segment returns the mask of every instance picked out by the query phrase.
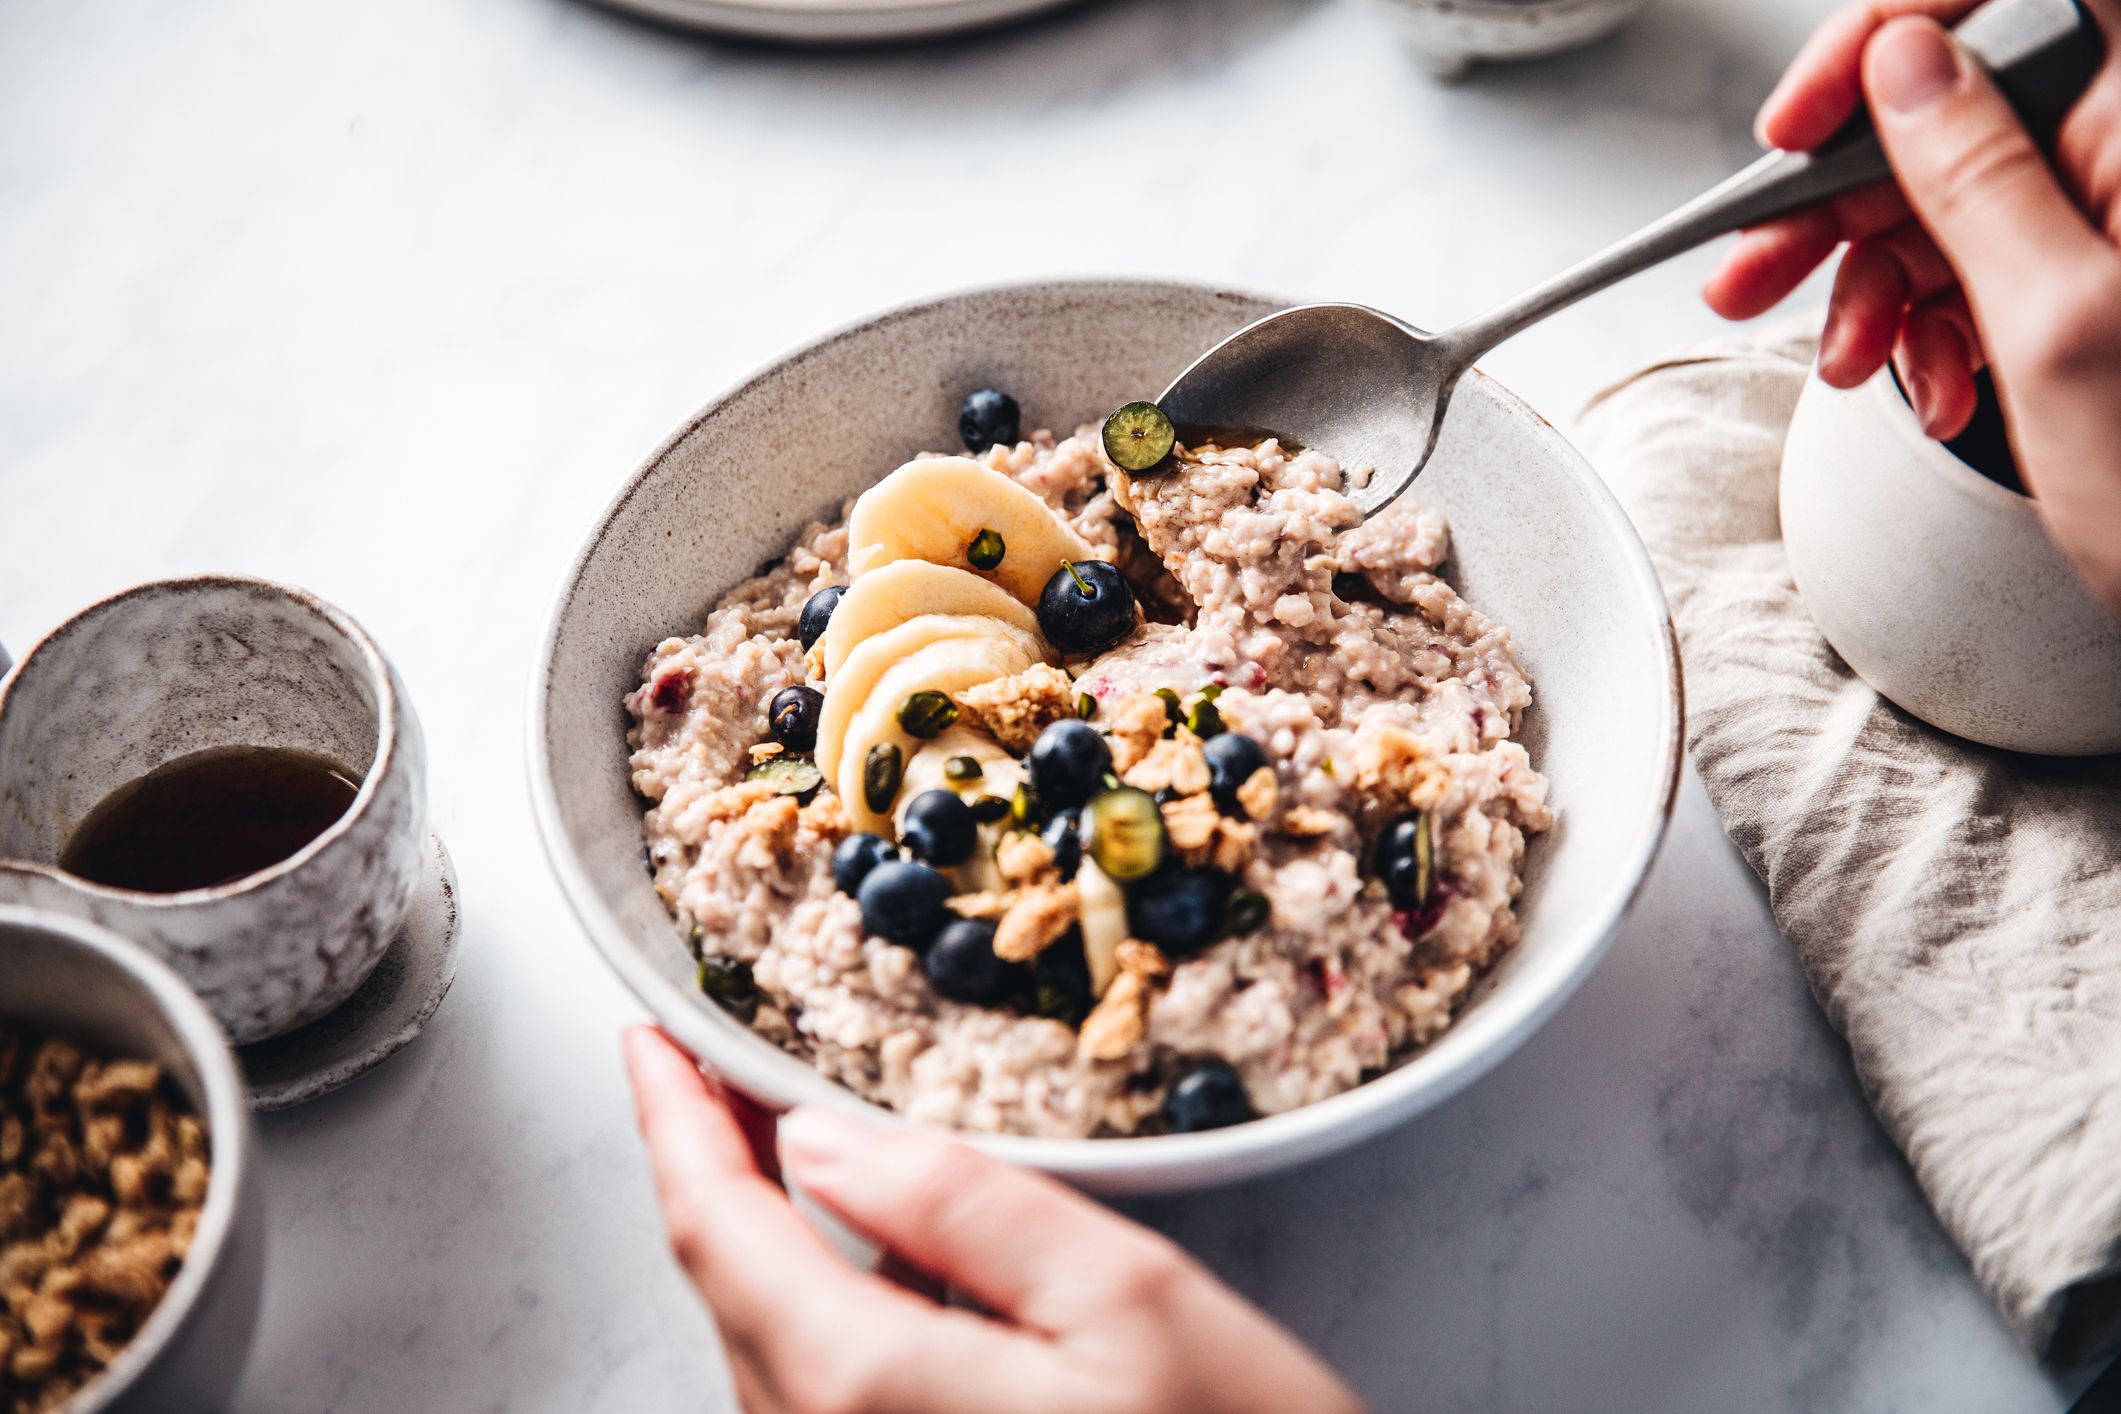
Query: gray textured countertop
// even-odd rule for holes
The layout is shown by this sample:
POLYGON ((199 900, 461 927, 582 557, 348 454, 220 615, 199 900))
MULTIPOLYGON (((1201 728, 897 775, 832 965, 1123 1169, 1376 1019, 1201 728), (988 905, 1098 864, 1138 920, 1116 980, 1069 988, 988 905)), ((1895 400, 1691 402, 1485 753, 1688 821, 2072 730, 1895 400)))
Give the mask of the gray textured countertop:
MULTIPOLYGON (((1466 315, 1689 195, 1749 155, 1749 112, 1824 5, 1662 0, 1624 36, 1571 59, 1437 89, 1358 0, 1109 0, 1022 30, 931 49, 809 56, 700 42, 558 0, 326 3, 10 0, 0 17, 0 632, 17 646, 89 598, 143 577, 213 567, 298 580, 349 608, 392 650, 417 698, 432 746, 435 817, 459 865, 467 919, 459 983, 426 1038, 351 1091, 264 1125, 274 1229, 267 1312, 237 1412, 726 1408, 712 1329, 665 1262, 617 1065, 616 1029, 637 1011, 575 933, 533 838, 521 774, 522 703, 535 636, 566 557, 622 475, 709 393, 798 339, 890 302, 972 282, 1074 272, 1166 273, 1381 304, 1430 323, 1466 315), (1144 210, 1105 179, 1150 154, 1170 163, 1173 204, 1144 210)), ((1666 854, 1610 959, 1552 1025, 1494 1075, 1428 1118, 1321 1167, 1223 1192, 1136 1206, 1315 1343, 1384 1410, 2057 1410, 2062 1396, 2007 1339, 1875 1125, 1754 884, 1691 780, 1666 854)), ((1602 381, 1715 323, 1693 299, 1701 254, 1556 319, 1487 366, 1560 421, 1602 381)))

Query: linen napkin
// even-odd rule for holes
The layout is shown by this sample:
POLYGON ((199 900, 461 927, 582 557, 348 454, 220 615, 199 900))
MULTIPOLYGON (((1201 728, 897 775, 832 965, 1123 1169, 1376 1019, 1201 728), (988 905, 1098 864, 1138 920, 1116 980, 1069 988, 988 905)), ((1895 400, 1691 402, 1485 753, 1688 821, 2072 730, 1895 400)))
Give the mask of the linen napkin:
POLYGON ((1974 1273, 2026 1346, 2064 1368, 2121 1343, 2121 759, 2043 760, 1976 747, 1926 726, 1876 695, 1837 656, 1810 619, 1791 579, 1780 538, 1777 483, 1784 435, 1813 360, 1814 339, 1789 333, 1705 348, 1659 362, 1599 394, 1581 418, 1580 441, 1634 519, 1664 580, 1684 654, 1691 754, 1730 836, 1767 886, 1776 921, 1797 950, 1816 996, 1848 1043, 1867 1096, 1974 1273))

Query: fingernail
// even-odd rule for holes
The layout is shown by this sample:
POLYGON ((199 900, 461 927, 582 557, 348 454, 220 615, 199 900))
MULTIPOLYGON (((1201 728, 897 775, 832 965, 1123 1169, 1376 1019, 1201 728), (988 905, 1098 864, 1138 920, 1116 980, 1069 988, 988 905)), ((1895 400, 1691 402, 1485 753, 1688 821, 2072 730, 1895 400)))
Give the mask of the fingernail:
POLYGON ((863 1127, 828 1109, 817 1106, 802 1106, 782 1118, 778 1126, 778 1140, 784 1159, 812 1168, 835 1164, 847 1157, 865 1138, 863 1127))
POLYGON ((1960 67, 1956 43, 1933 21, 1909 19, 1889 24, 1872 40, 1869 57, 1873 94, 1886 109, 1902 114, 1914 114, 1946 95, 1960 79, 1960 67))
POLYGON ((1823 378, 1833 369, 1841 355, 1843 321, 1837 308, 1830 308, 1825 326, 1822 331, 1815 365, 1823 378))
POLYGON ((1927 375, 1915 374, 1906 379, 1910 403, 1921 425, 1928 431, 1933 426, 1936 416, 1934 386, 1932 381, 1927 375))

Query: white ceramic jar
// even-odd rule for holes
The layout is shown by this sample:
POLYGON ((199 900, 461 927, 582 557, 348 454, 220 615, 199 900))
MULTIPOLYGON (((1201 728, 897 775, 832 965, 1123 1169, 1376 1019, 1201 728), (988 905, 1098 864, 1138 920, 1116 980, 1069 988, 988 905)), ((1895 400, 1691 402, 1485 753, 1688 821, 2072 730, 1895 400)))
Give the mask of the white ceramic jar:
POLYGON ((2121 751, 2121 624, 2090 593, 2044 531, 2032 500, 1984 476, 1927 436, 1887 369, 1858 389, 1842 392, 1813 378, 1802 395, 1785 445, 1780 490, 1783 535, 1795 583, 1826 638, 1860 677, 1902 709, 1948 732, 1991 747, 2047 755, 2090 755, 2121 751))

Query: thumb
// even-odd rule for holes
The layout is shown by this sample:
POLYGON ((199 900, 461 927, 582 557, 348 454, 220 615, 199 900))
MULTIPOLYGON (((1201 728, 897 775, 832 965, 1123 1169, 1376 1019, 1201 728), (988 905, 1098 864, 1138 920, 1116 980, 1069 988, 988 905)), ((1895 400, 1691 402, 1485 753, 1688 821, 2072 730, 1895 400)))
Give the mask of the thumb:
POLYGON ((1167 1275, 1186 1261, 1171 1244, 1047 1178, 1012 1167, 931 1131, 859 1123, 819 1106, 804 1106, 784 1119, 779 1130, 784 1162, 809 1197, 911 1265, 955 1286, 993 1312, 1049 1334, 1061 1334, 1109 1312, 1113 1299, 1133 1278, 1167 1275))
POLYGON ((2041 297, 2050 280, 2067 289, 2111 253, 2071 201, 2002 94, 1956 41, 1931 18, 1905 16, 1887 23, 1872 37, 1863 55, 1863 83, 1883 146, 1914 211, 1957 271, 1991 351, 2000 352, 2039 336, 2030 322, 2052 303, 2041 297))

